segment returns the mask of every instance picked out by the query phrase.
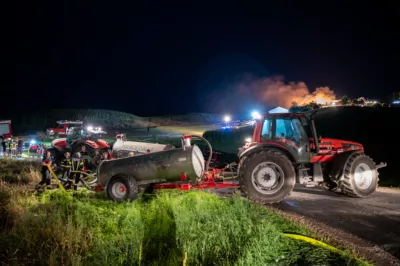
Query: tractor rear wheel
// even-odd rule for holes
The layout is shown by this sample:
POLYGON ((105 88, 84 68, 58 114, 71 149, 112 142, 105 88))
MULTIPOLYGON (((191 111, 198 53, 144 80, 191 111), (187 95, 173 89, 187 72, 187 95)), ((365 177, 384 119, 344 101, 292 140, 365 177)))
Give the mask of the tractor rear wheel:
POLYGON ((274 150, 261 150, 263 151, 253 153, 242 160, 239 170, 239 177, 240 187, 250 200, 260 203, 276 203, 285 199, 292 191, 294 187, 296 178, 295 171, 291 162, 285 155, 278 151, 274 150))
POLYGON ((340 187, 342 191, 342 193, 348 196, 360 198, 369 196, 373 194, 376 190, 378 185, 379 178, 378 177, 378 173, 376 169, 374 161, 369 157, 362 153, 355 153, 350 156, 346 163, 344 167, 343 178, 340 183, 340 187))
POLYGON ((123 176, 115 176, 108 182, 106 190, 107 190, 107 196, 112 200, 116 202, 120 202, 127 201, 127 200, 132 201, 136 199, 138 195, 138 187, 136 181, 133 177, 123 176))

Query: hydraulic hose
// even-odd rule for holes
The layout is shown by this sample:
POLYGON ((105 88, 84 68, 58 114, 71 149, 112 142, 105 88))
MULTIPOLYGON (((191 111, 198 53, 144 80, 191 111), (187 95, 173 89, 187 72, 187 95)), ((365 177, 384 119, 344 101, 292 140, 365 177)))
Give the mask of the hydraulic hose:
POLYGON ((205 172, 208 172, 210 161, 211 163, 212 155, 212 147, 208 140, 201 136, 197 135, 191 135, 192 138, 197 138, 203 140, 208 146, 209 150, 209 154, 208 159, 205 166, 205 172))

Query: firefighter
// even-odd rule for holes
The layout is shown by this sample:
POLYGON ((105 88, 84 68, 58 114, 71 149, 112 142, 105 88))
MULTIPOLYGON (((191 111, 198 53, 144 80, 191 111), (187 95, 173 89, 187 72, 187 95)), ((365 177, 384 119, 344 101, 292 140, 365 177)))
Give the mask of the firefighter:
POLYGON ((8 156, 11 157, 12 147, 12 142, 13 142, 11 138, 9 138, 8 141, 8 146, 7 144, 8 148, 8 156))
POLYGON ((71 169, 68 182, 70 186, 71 185, 73 184, 74 190, 77 190, 78 183, 80 182, 81 176, 82 173, 84 169, 84 165, 83 161, 79 152, 77 152, 71 162, 71 169))
POLYGON ((67 151, 64 155, 64 158, 62 162, 61 161, 62 175, 61 177, 64 179, 65 175, 67 180, 69 179, 71 168, 72 162, 70 157, 70 153, 68 152, 67 151))
POLYGON ((110 160, 109 155, 109 153, 108 152, 104 152, 102 156, 101 161, 106 160, 110 160))
POLYGON ((12 149, 11 153, 13 154, 11 155, 16 157, 17 155, 17 144, 18 140, 16 137, 14 142, 14 139, 12 142, 12 146, 11 150, 12 149))
POLYGON ((89 159, 88 161, 89 154, 85 145, 84 144, 81 148, 80 154, 82 159, 83 159, 84 165, 87 166, 89 165, 89 159))
POLYGON ((51 176, 49 171, 48 166, 51 166, 52 162, 51 157, 51 153, 48 151, 47 151, 42 160, 42 167, 41 171, 42 177, 41 181, 39 182, 35 189, 37 190, 43 186, 45 183, 47 186, 47 188, 51 188, 51 176))
POLYGON ((93 159, 94 161, 95 166, 98 166, 100 162, 102 157, 99 151, 99 150, 96 149, 95 151, 95 155, 93 159))
POLYGON ((18 157, 21 157, 22 155, 23 144, 23 140, 20 136, 18 139, 17 146, 17 153, 18 157))
POLYGON ((7 148, 6 147, 6 141, 4 137, 1 138, 1 142, 3 153, 4 158, 6 155, 7 148))

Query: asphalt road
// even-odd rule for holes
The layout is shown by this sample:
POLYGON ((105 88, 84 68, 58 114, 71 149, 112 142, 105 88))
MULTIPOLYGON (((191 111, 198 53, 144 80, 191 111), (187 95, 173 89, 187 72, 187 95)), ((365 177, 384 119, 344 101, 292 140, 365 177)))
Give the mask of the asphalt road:
POLYGON ((385 250, 400 259, 400 189, 395 189, 379 188, 377 192, 370 197, 361 199, 345 197, 319 188, 308 188, 297 186, 288 199, 278 205, 279 209, 299 214, 356 236, 385 250))

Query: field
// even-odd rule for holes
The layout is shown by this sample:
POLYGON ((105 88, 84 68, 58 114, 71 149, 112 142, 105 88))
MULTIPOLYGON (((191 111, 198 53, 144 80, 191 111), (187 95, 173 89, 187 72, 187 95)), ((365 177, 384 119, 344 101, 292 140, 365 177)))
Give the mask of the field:
POLYGON ((209 192, 195 192, 163 191, 153 195, 142 194, 134 203, 117 204, 106 199, 104 193, 94 193, 82 189, 74 193, 50 190, 42 194, 33 193, 33 186, 38 179, 38 172, 40 165, 25 161, 16 161, 0 160, 0 259, 6 265, 245 265, 366 265, 366 263, 354 258, 348 250, 340 255, 325 248, 313 246, 305 242, 288 238, 282 234, 288 232, 322 238, 310 230, 280 216, 266 208, 255 205, 238 196, 227 199, 223 199, 209 192))

